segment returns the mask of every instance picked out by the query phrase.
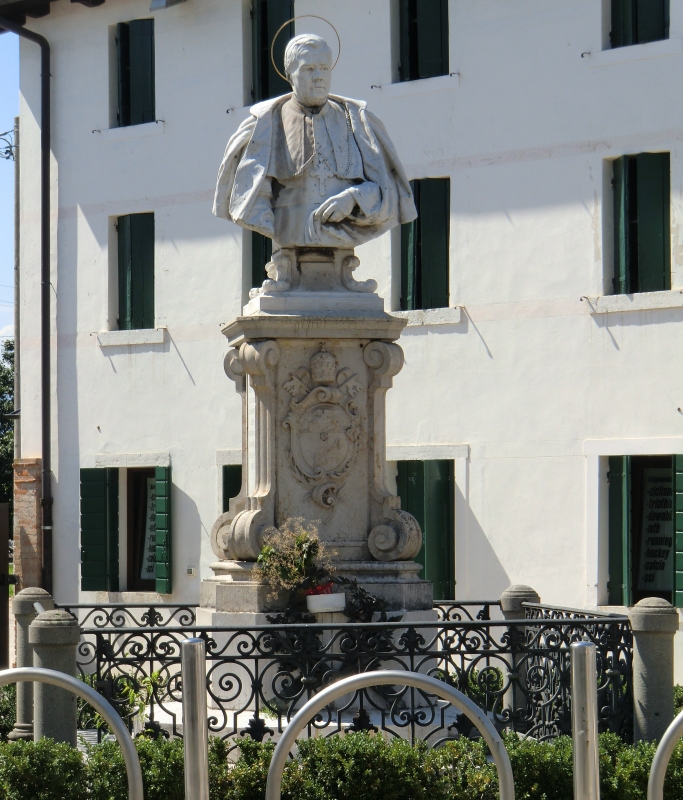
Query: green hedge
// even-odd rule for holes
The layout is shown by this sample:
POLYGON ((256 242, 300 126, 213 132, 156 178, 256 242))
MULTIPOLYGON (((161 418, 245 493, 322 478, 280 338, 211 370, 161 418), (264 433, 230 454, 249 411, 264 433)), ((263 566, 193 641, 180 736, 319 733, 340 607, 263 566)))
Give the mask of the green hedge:
MULTIPOLYGON (((431 751, 421 744, 414 747, 401 740, 385 741, 382 737, 362 733, 300 741, 296 757, 286 765, 282 800, 498 800, 497 776, 483 743, 461 739, 431 751)), ((127 786, 124 762, 117 744, 111 742, 89 747, 86 759, 71 747, 44 740, 38 743, 12 742, 0 743, 0 800, 127 800, 127 786)), ((509 735, 504 738, 515 778, 516 800, 573 800, 571 739, 564 737, 546 744, 509 735)), ((259 744, 248 739, 238 742, 241 753, 236 764, 228 764, 226 743, 212 738, 210 749, 210 776, 211 800, 263 800, 273 744, 259 744)), ((626 745, 615 735, 605 734, 600 737, 601 800, 646 800, 647 777, 655 748, 653 744, 626 745)), ((142 766, 146 800, 184 800, 182 741, 137 739, 136 744, 142 766)), ((665 791, 665 800, 683 799, 683 745, 678 746, 670 764, 665 791)))

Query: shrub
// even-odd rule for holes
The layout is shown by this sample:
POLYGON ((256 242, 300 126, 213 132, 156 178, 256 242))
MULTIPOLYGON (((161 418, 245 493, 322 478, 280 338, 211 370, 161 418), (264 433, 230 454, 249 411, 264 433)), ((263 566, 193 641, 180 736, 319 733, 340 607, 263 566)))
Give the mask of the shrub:
POLYGON ((16 684, 10 684, 0 687, 0 740, 6 741, 9 733, 14 726, 16 719, 16 684))
MULTIPOLYGON (((282 788, 283 800, 360 800, 366 796, 378 800, 498 800, 498 777, 485 743, 461 738, 431 750, 422 742, 414 746, 400 739, 385 740, 381 735, 353 733, 345 735, 299 741, 296 756, 285 765, 282 788)), ((113 741, 87 747, 87 757, 67 745, 45 740, 38 742, 9 742, 0 744, 0 800, 128 800, 125 766, 119 746, 113 741)), ((503 739, 513 767, 516 800, 573 800, 572 743, 568 736, 547 743, 507 735, 503 739)), ((267 774, 275 745, 244 739, 237 741, 240 753, 237 763, 228 763, 229 744, 212 737, 209 748, 210 800, 264 800, 267 774)), ((651 743, 628 745, 612 734, 600 735, 600 776, 602 800, 646 800, 648 774, 656 746, 651 743)), ((184 800, 183 740, 152 740, 143 738, 135 740, 143 774, 146 800, 184 800)), ((683 799, 683 742, 675 750, 669 766, 664 794, 665 800, 683 799)))
POLYGON ((683 709, 683 686, 679 685, 674 685, 674 715, 678 715, 683 709))
POLYGON ((0 797, 4 800, 62 800, 67 797, 71 800, 87 800, 86 772, 81 753, 67 744, 59 744, 49 739, 44 739, 36 743, 20 741, 5 742, 0 747, 0 797))

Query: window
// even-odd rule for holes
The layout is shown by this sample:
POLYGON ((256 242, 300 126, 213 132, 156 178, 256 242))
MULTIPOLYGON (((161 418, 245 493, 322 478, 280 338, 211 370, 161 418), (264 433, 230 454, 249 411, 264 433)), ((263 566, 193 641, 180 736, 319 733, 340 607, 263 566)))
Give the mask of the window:
MULTIPOLYGON (((170 467, 127 469, 126 474, 127 506, 126 511, 127 549, 128 555, 126 569, 128 591, 155 591, 168 594, 172 591, 171 529, 171 476, 170 467)), ((120 570, 119 557, 119 470, 115 468, 96 468, 80 470, 81 502, 81 590, 86 591, 118 591, 120 570)))
POLYGON ((116 37, 118 80, 118 97, 117 120, 120 127, 135 125, 156 121, 155 101, 154 19, 143 19, 118 24, 116 37))
POLYGON ((611 25, 610 40, 612 48, 641 44, 653 41, 667 39, 669 35, 669 0, 611 0, 611 25))
POLYGON ((454 534, 454 463, 448 460, 427 461, 398 461, 397 489, 402 508, 414 516, 420 524, 423 534, 423 546, 415 561, 423 565, 421 577, 433 583, 435 600, 453 599, 455 595, 454 534))
POLYGON ((252 271, 251 284, 252 288, 260 288, 267 277, 266 268, 266 264, 271 260, 272 254, 272 239, 264 236, 252 230, 252 271))
POLYGON ((401 226, 401 310, 427 309, 449 307, 449 239, 450 217, 450 178, 416 180, 411 182, 418 214, 417 219, 401 226))
POLYGON ((610 604, 631 606, 646 597, 661 597, 679 607, 683 607, 683 513, 675 510, 683 507, 683 455, 668 456, 617 456, 609 458, 609 578, 608 591, 610 604))
POLYGON ((222 509, 223 513, 229 511, 229 501, 240 493, 242 482, 242 465, 224 465, 222 468, 222 509))
POLYGON ((613 172, 614 212, 614 294, 624 294, 668 290, 671 286, 670 259, 670 153, 642 153, 637 155, 624 156, 614 161, 613 172))
POLYGON ((118 247, 118 287, 119 299, 118 322, 119 330, 145 329, 153 328, 155 320, 154 301, 154 215, 150 212, 119 217, 117 221, 118 247))
POLYGON ((400 0, 399 20, 400 50, 399 73, 400 81, 407 81, 449 74, 448 19, 448 0, 400 0))
POLYGON ((156 578, 156 485, 154 468, 133 468, 126 471, 127 483, 127 591, 154 591, 156 578))
MULTIPOLYGON (((252 0, 252 65, 253 83, 252 92, 254 103, 291 92, 290 84, 279 76, 271 61, 271 47, 273 39, 281 26, 294 17, 294 0, 252 0)), ((284 54, 287 43, 294 35, 294 23, 292 22, 277 36, 273 56, 279 70, 284 74, 284 54)))

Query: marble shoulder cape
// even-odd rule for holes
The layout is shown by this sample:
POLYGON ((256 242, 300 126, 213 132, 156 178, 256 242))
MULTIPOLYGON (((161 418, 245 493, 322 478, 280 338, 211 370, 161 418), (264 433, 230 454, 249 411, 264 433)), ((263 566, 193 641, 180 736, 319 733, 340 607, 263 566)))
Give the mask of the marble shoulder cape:
MULTIPOLYGON (((249 116, 230 139, 218 175, 213 210, 214 215, 227 219, 272 238, 274 230, 272 209, 264 212, 262 203, 255 203, 269 167, 272 137, 273 109, 290 98, 290 94, 259 103, 251 107, 249 116)), ((395 149, 383 124, 376 116, 367 110, 365 102, 330 94, 330 99, 348 108, 353 134, 362 156, 365 178, 379 186, 382 198, 379 208, 371 215, 354 218, 354 223, 363 228, 363 240, 376 237, 398 224, 412 221, 417 215, 409 183, 395 149)))

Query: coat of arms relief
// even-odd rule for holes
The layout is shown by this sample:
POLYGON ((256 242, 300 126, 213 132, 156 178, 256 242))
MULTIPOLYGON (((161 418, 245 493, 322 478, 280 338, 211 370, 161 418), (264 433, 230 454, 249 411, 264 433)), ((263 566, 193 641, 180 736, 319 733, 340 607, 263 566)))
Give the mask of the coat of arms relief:
POLYGON ((349 368, 338 369, 337 358, 321 344, 319 351, 312 356, 309 369, 302 367, 296 370, 282 386, 293 397, 282 425, 290 430, 290 444, 288 450, 288 460, 294 476, 301 484, 310 489, 310 497, 314 503, 331 513, 364 440, 363 421, 358 409, 360 397, 365 390, 357 375, 349 368))

